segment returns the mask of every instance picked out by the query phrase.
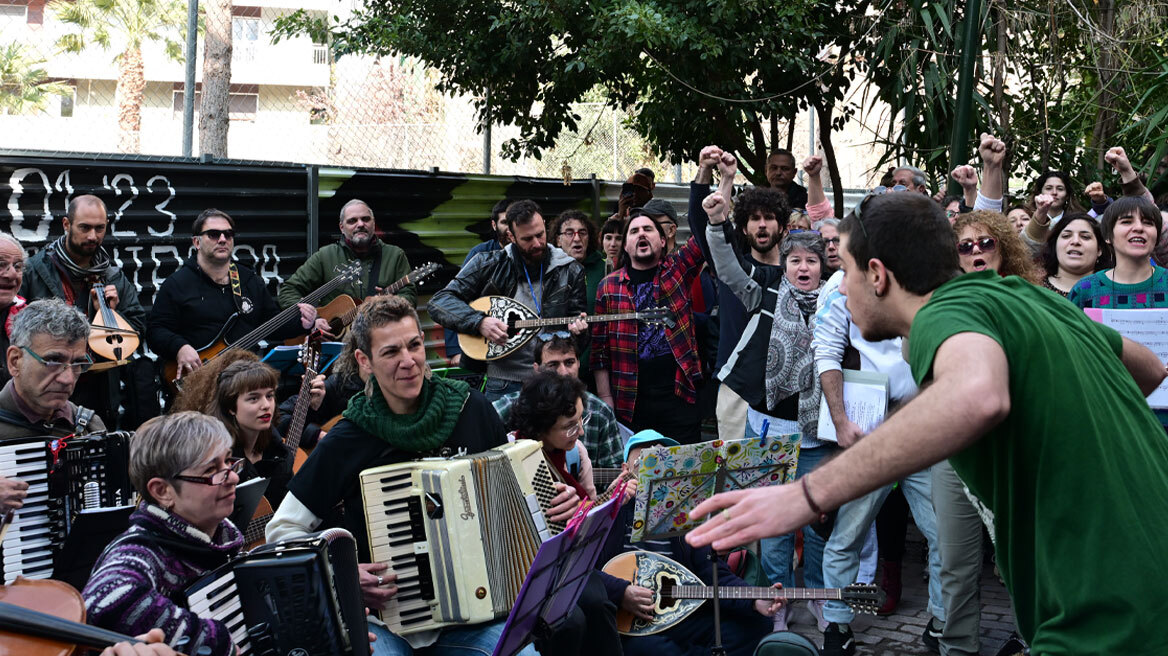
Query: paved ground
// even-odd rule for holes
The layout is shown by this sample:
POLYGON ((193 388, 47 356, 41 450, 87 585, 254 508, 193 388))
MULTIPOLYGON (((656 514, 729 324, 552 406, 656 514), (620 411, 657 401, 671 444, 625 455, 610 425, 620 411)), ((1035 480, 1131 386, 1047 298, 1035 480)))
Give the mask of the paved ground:
MULTIPOLYGON (((876 656, 898 656, 904 654, 933 654, 921 643, 921 635, 930 616, 927 610, 927 588, 923 577, 925 544, 914 527, 910 527, 910 536, 903 565, 903 597, 894 615, 881 617, 860 614, 852 625, 857 641, 857 654, 876 656)), ((985 565, 981 581, 981 655, 995 656, 1014 629, 1013 615, 1005 588, 994 575, 992 565, 985 565)), ((789 621, 789 628, 808 638, 818 647, 822 647, 822 635, 817 628, 815 620, 805 604, 797 604, 789 621)))

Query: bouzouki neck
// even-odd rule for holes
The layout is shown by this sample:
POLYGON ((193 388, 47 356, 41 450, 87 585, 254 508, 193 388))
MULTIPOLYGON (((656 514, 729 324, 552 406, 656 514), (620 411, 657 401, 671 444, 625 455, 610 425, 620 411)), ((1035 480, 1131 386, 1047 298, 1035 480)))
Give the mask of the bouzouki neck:
POLYGON ((527 320, 516 320, 513 325, 517 329, 523 329, 563 325, 567 325, 578 320, 583 320, 588 323, 593 323, 630 320, 639 320, 645 317, 645 313, 639 312, 597 315, 588 315, 584 317, 560 317, 542 318, 527 320))
MULTIPOLYGON (((788 588, 781 588, 750 586, 719 586, 717 596, 721 599, 747 599, 751 600, 764 599, 809 600, 843 600, 842 589, 788 588)), ((665 595, 674 599, 713 599, 713 588, 709 586, 698 586, 682 585, 671 587, 665 595)))

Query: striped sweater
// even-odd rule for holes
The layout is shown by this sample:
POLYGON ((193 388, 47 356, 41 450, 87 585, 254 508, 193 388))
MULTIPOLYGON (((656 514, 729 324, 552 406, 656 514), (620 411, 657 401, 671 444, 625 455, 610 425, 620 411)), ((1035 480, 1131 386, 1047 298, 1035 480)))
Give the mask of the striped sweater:
POLYGON ((161 628, 172 647, 183 637, 188 641, 181 647, 184 653, 198 653, 200 647, 209 647, 211 656, 230 656, 235 650, 227 629, 218 621, 201 619, 186 609, 184 590, 198 578, 240 552, 243 539, 241 534, 227 519, 221 523, 213 539, 181 518, 155 505, 144 503, 131 516, 129 529, 112 542, 101 555, 83 592, 90 624, 131 635, 142 634, 155 627, 161 628))

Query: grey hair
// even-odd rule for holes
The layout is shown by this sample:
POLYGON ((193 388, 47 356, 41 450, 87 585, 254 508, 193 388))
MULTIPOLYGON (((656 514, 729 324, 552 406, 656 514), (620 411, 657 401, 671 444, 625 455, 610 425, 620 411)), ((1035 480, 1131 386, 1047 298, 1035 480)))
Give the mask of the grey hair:
POLYGON ((35 335, 42 334, 71 343, 86 340, 89 335, 89 323, 78 309, 56 298, 33 301, 15 316, 11 330, 11 345, 18 347, 29 347, 35 335))
POLYGON ((818 256, 821 263, 826 262, 824 243, 820 235, 810 232, 803 232, 789 233, 779 245, 780 257, 780 264, 784 267, 788 256, 794 249, 798 248, 806 250, 818 256))
POLYGON ((24 247, 19 240, 9 233, 0 231, 0 241, 5 241, 17 247, 21 252, 23 260, 26 257, 24 247))
POLYGON ((204 463, 208 457, 232 448, 233 440, 226 427, 219 419, 195 411, 184 411, 150 419, 141 425, 133 436, 130 443, 129 476, 133 485, 149 503, 159 504, 148 491, 147 484, 153 478, 169 479, 180 474, 183 470, 204 463))
POLYGON ((342 207, 339 214, 339 221, 343 222, 345 213, 348 207, 359 204, 369 209, 370 216, 375 219, 375 216, 371 207, 368 203, 360 199, 354 198, 345 203, 342 207))
POLYGON ((818 231, 822 227, 826 225, 834 226, 838 229, 839 224, 841 220, 831 217, 833 218, 826 218, 815 221, 812 225, 812 229, 818 231))
POLYGON ((923 186, 927 188, 928 179, 925 173, 919 168, 909 165, 904 165, 896 168, 894 172, 902 170, 909 170, 912 174, 912 181, 915 186, 919 187, 923 186))

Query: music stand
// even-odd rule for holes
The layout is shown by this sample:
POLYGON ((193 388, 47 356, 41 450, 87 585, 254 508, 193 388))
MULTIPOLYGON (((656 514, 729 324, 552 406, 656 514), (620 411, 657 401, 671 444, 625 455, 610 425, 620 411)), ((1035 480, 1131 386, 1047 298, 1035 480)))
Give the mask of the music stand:
MULTIPOLYGON (((690 445, 670 446, 657 445, 646 449, 641 458, 631 540, 635 542, 649 539, 660 540, 682 535, 700 524, 688 516, 692 509, 716 493, 782 484, 794 480, 798 458, 800 433, 786 435, 754 437, 737 440, 718 440, 690 445)), ((711 651, 714 656, 725 656, 721 637, 717 555, 711 548, 711 584, 714 613, 715 643, 711 651)))
POLYGON ((81 510, 73 522, 61 550, 54 559, 53 578, 65 582, 79 590, 84 589, 93 568, 101 554, 109 544, 129 527, 129 517, 135 509, 134 504, 114 507, 106 507, 81 510))
POLYGON ((492 656, 514 656, 537 635, 543 636, 566 617, 576 605, 588 577, 592 571, 615 520, 624 492, 602 505, 589 509, 586 515, 578 514, 563 532, 543 543, 536 556, 508 618, 492 656))

